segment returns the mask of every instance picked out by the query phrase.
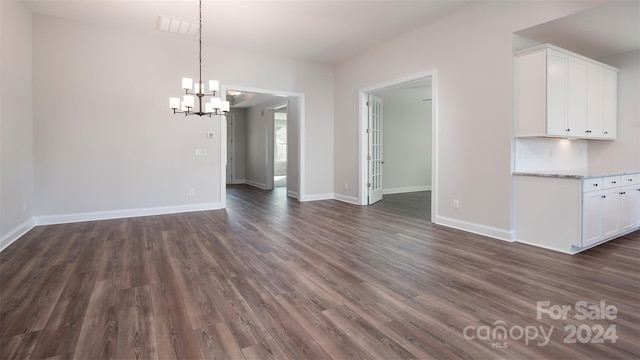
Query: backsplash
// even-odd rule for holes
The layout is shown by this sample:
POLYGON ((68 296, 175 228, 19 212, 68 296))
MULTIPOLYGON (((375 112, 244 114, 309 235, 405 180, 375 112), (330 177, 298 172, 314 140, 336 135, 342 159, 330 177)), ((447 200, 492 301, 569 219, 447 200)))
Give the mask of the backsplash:
POLYGON ((545 138, 516 138, 514 145, 515 150, 514 167, 514 171, 519 172, 552 170, 585 169, 588 167, 588 149, 586 140, 576 140, 545 138))

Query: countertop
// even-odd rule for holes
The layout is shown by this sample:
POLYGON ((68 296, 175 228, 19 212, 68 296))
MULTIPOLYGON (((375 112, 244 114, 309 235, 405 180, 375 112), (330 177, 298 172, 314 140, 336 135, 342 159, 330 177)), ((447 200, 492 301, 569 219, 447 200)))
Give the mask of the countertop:
POLYGON ((557 178, 586 179, 611 176, 626 175, 640 173, 640 170, 624 170, 602 169, 569 169, 565 170, 556 170, 534 171, 519 171, 513 172, 513 175, 524 176, 552 177, 557 178))

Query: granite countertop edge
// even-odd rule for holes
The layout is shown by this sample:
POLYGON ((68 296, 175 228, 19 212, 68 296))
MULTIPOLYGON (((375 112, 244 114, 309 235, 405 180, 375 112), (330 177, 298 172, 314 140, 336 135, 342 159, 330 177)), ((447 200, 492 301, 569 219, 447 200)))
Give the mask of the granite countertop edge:
POLYGON ((565 171, 561 170, 553 171, 517 171, 512 173, 513 175, 522 176, 550 177, 555 178, 582 179, 587 179, 603 177, 627 175, 631 174, 640 173, 640 170, 618 171, 589 171, 581 170, 573 171, 569 170, 565 171))

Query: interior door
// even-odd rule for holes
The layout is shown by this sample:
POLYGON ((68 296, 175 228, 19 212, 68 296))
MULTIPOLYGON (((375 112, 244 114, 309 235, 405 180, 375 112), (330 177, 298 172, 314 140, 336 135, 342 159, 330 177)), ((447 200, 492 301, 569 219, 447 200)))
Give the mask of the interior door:
POLYGON ((383 194, 383 148, 383 135, 382 131, 383 119, 383 105, 382 100, 374 95, 369 94, 368 101, 368 117, 369 125, 367 130, 368 134, 368 204, 370 205, 382 200, 383 194))

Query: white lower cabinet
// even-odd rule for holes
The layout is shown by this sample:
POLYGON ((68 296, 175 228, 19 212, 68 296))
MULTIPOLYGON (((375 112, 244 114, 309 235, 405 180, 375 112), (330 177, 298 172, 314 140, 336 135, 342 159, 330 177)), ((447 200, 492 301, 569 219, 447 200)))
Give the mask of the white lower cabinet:
MULTIPOLYGON (((640 183, 637 183, 635 187, 634 196, 635 200, 634 202, 634 206, 636 214, 636 227, 640 229, 640 183)), ((638 180, 640 181, 640 174, 638 180)))
POLYGON ((640 174, 585 179, 525 176, 516 176, 517 203, 516 210, 516 236, 518 241, 568 253, 576 253, 595 245, 640 228, 640 174))
POLYGON ((620 188, 620 220, 619 225, 620 231, 624 232, 633 229, 636 225, 636 221, 638 209, 637 209, 640 205, 640 201, 636 194, 640 192, 635 190, 640 188, 637 184, 636 186, 626 186, 620 188))
POLYGON ((598 191, 587 192, 583 196, 582 238, 581 242, 584 247, 598 242, 602 239, 603 198, 602 191, 598 191))
POLYGON ((640 184, 638 184, 635 188, 635 213, 636 223, 636 227, 640 228, 640 184))

